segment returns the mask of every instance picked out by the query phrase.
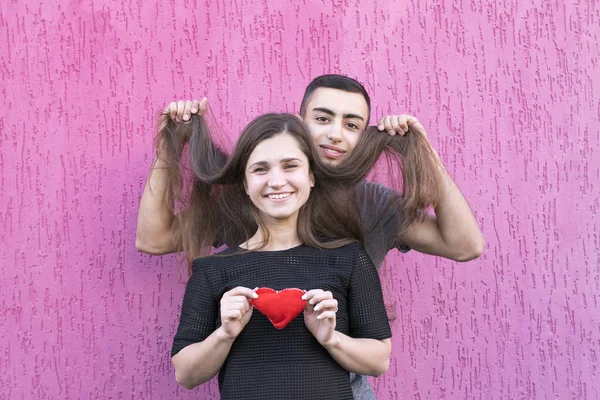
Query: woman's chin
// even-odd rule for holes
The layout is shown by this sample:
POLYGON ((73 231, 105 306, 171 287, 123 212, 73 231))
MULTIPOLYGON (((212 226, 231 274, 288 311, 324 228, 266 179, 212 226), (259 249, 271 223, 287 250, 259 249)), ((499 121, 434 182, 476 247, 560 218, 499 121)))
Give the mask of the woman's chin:
POLYGON ((263 218, 269 219, 274 221, 281 222, 287 221, 292 219, 297 218, 298 212, 299 211, 287 212, 283 211, 280 211, 276 212, 270 212, 262 213, 263 218))

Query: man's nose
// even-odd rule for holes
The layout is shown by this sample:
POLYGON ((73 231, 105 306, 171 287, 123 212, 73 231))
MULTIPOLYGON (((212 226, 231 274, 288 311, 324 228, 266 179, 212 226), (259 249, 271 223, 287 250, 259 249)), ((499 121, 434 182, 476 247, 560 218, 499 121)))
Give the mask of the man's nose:
POLYGON ((342 139, 342 128, 341 124, 332 124, 330 129, 327 135, 327 138, 333 142, 340 142, 342 139))

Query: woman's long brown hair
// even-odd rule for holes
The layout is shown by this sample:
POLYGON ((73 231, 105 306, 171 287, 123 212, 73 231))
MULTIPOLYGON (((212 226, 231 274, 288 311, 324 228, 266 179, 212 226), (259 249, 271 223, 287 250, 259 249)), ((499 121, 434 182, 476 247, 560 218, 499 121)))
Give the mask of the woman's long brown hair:
POLYGON ((362 241, 363 235, 360 204, 354 187, 366 177, 384 152, 389 160, 401 166, 403 195, 390 196, 386 206, 401 212, 404 216, 397 230, 401 234, 413 222, 421 217, 429 207, 437 205, 442 195, 441 164, 422 131, 412 129, 404 136, 390 136, 370 127, 364 132, 355 149, 339 166, 334 167, 322 162, 307 130, 296 116, 289 114, 266 114, 255 119, 244 129, 231 156, 214 143, 204 118, 194 114, 187 123, 176 123, 164 114, 161 118, 156 143, 161 150, 159 156, 167 163, 168 183, 165 199, 170 209, 182 209, 175 216, 175 248, 183 251, 189 264, 195 258, 208 254, 211 247, 223 244, 236 245, 249 240, 261 226, 268 242, 268 232, 256 209, 244 191, 245 168, 250 155, 258 143, 279 134, 288 133, 296 139, 302 152, 306 155, 315 178, 315 185, 307 202, 300 210, 298 220, 299 239, 306 245, 319 248, 335 248, 353 241, 362 241), (182 155, 185 143, 189 137, 189 159, 185 163, 182 155))
POLYGON ((392 136, 381 132, 374 126, 369 126, 361 136, 354 150, 337 168, 338 179, 347 180, 349 184, 355 185, 366 178, 382 155, 387 157, 388 171, 392 172, 400 166, 402 172, 401 179, 392 173, 391 185, 395 188, 401 188, 401 197, 392 196, 388 201, 388 207, 394 207, 393 203, 399 203, 403 218, 397 230, 400 236, 414 221, 419 220, 424 216, 428 208, 437 206, 443 195, 443 166, 437 154, 430 144, 424 132, 412 126, 404 136, 396 135, 392 136))

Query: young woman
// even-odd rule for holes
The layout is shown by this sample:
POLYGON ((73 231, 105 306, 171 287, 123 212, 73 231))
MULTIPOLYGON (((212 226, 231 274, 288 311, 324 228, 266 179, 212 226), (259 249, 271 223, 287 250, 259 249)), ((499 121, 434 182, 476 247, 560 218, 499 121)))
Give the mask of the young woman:
MULTIPOLYGON (((390 331, 377 272, 360 243, 362 237, 359 202, 352 187, 363 179, 383 150, 392 150, 394 155, 412 157, 410 150, 431 166, 412 177, 410 172, 404 175, 405 196, 402 201, 389 200, 389 207, 402 207, 410 220, 436 201, 436 184, 435 158, 420 144, 418 134, 413 141, 381 135, 375 142, 368 134, 359 145, 365 147, 360 156, 334 168, 321 163, 306 129, 294 115, 268 114, 258 118, 247 126, 229 158, 214 145, 202 117, 193 117, 189 124, 177 125, 165 121, 158 140, 175 143, 173 136, 190 134, 191 163, 195 179, 192 196, 202 208, 189 208, 178 221, 188 231, 202 232, 199 243, 187 246, 187 254, 202 255, 215 242, 233 245, 217 255, 195 258, 183 303, 181 318, 173 346, 172 357, 178 382, 191 389, 218 374, 221 398, 319 398, 352 399, 348 372, 377 376, 387 370, 391 350, 390 331), (266 287, 276 290, 295 288, 306 291, 302 298, 308 302, 303 312, 281 330, 275 329, 267 317, 253 309, 252 302, 259 296, 252 288, 266 287), (419 177, 424 185, 414 186, 419 177)), ((181 237, 181 247, 186 248, 186 238, 181 237)), ((172 155, 180 153, 180 149, 173 149, 172 155)))

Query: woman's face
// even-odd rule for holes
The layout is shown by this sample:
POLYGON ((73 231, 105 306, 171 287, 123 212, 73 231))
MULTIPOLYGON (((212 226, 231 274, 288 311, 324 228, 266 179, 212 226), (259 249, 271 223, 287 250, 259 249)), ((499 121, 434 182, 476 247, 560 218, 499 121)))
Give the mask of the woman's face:
POLYGON ((305 204, 309 197, 311 189, 314 185, 314 177, 309 168, 309 162, 307 157, 301 150, 296 139, 289 134, 283 133, 261 142, 255 147, 248 160, 245 171, 245 189, 252 202, 265 220, 279 221, 292 219, 296 219, 300 208, 305 204))

